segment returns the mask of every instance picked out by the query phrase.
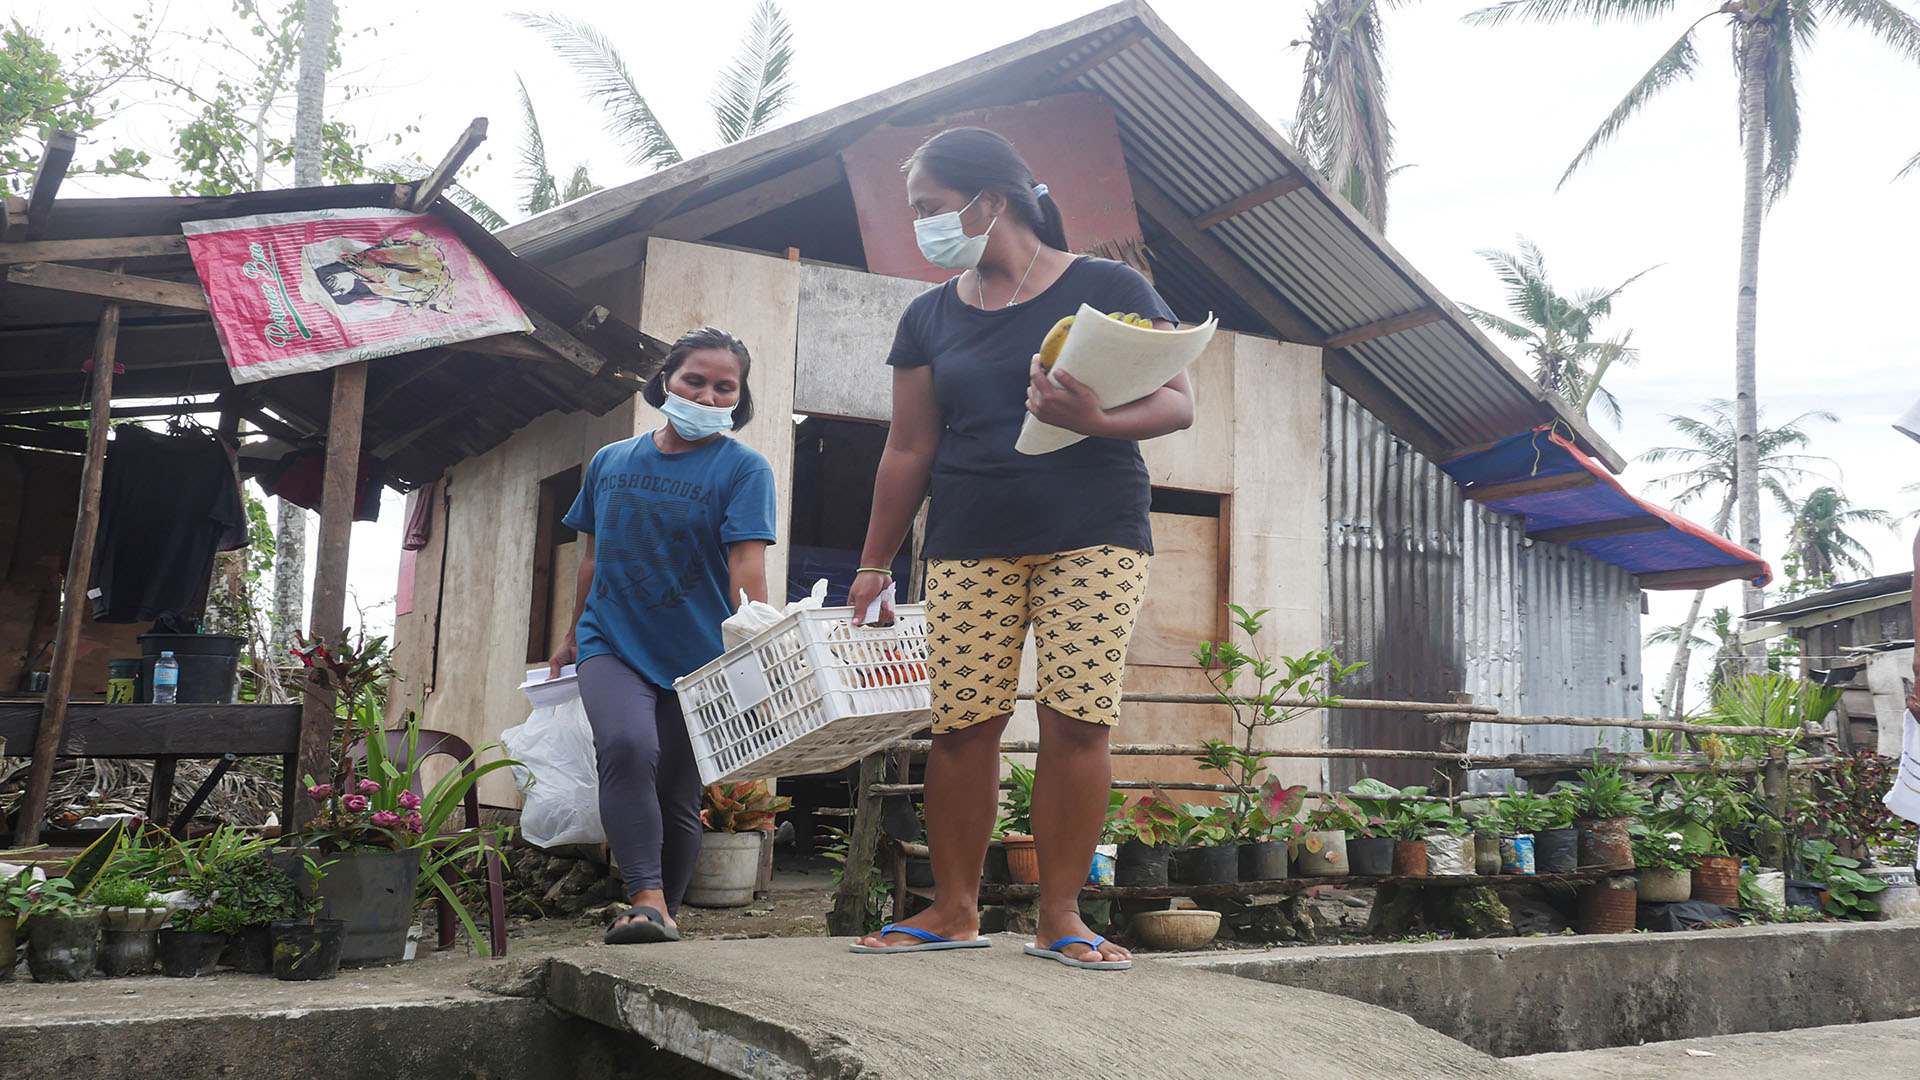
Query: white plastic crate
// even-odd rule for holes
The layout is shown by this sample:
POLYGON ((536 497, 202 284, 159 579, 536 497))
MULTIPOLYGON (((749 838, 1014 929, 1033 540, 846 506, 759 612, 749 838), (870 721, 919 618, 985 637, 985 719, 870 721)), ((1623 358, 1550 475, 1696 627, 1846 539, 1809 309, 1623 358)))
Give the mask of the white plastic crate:
POLYGON ((892 627, 853 627, 849 607, 797 611, 675 683, 703 784, 835 771, 931 723, 924 604, 900 604, 892 627))

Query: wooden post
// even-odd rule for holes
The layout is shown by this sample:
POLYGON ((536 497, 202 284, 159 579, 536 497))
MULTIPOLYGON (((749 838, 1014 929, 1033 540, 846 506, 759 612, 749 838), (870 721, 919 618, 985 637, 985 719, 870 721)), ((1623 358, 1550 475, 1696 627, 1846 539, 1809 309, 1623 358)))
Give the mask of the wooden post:
MULTIPOLYGON (((315 575, 310 608, 309 636, 336 645, 344 630, 345 592, 351 532, 357 495, 368 364, 357 362, 334 368, 315 575)), ((304 696, 301 725, 298 779, 311 775, 319 783, 330 782, 330 747, 335 721, 334 701, 327 695, 309 692, 304 696)), ((310 800, 294 799, 293 812, 298 820, 289 824, 296 828, 306 824, 317 805, 310 800)))
POLYGON ((69 555, 49 681, 36 737, 25 799, 19 809, 14 838, 15 847, 36 845, 60 747, 77 658, 77 645, 84 613, 88 605, 87 590, 98 525, 104 465, 109 433, 115 358, 120 320, 120 304, 111 300, 104 303, 92 356, 93 370, 88 436, 74 532, 69 555))
MULTIPOLYGON (((1467 771, 1459 762, 1467 754, 1470 743, 1471 720, 1461 719, 1445 723, 1441 732, 1440 748, 1456 757, 1436 761, 1434 769, 1435 793, 1456 797, 1467 790, 1467 771)), ((1474 695, 1464 692, 1452 692, 1455 705, 1472 705, 1474 695)))
POLYGON ((887 760, 886 752, 879 752, 862 759, 854 797, 855 809, 841 881, 836 890, 833 907, 828 919, 829 933, 834 936, 857 936, 865 933, 866 908, 869 878, 875 870, 882 832, 881 822, 882 799, 872 793, 873 786, 883 782, 887 760))
POLYGON ((1786 869, 1788 844, 1787 835, 1790 800, 1788 763, 1786 747, 1769 747, 1763 773, 1764 790, 1767 809, 1777 828, 1766 835, 1766 849, 1763 853, 1766 864, 1777 869, 1786 869))

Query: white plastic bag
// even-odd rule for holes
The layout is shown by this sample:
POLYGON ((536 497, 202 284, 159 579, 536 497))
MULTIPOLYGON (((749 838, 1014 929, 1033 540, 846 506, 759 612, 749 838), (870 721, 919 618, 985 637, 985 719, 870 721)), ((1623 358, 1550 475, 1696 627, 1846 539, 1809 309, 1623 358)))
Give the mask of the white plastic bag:
POLYGON ((570 844, 599 844, 606 840, 600 817, 598 776, 592 733, 578 690, 573 667, 568 665, 559 679, 547 681, 545 669, 530 671, 522 688, 536 704, 526 722, 503 732, 500 739, 508 755, 521 764, 510 769, 523 800, 520 828, 527 842, 543 849, 570 844))
POLYGON ((749 640, 758 633, 775 625, 790 612, 823 607, 829 585, 826 579, 818 579, 814 585, 810 596, 793 602, 784 608, 768 603, 748 599, 742 590, 738 609, 721 623, 724 647, 731 649, 749 640))

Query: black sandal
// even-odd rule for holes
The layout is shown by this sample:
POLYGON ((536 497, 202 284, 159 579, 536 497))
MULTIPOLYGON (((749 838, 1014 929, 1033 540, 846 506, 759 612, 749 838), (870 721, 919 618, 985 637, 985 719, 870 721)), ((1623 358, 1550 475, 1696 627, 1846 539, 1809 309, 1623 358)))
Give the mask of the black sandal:
POLYGON ((663 914, 654 907, 637 905, 629 908, 610 923, 604 938, 605 944, 649 943, 680 940, 680 934, 677 928, 666 925, 663 914), (643 916, 645 921, 634 920, 634 916, 643 916), (622 924, 621 919, 633 920, 622 924))

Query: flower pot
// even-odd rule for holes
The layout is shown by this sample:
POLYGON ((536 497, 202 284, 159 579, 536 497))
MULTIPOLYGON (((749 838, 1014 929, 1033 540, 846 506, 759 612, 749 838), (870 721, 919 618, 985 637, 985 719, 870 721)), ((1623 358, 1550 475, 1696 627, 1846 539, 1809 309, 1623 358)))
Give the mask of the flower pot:
POLYGON ((156 931, 165 925, 170 913, 168 908, 162 906, 145 908, 109 907, 102 909, 102 932, 156 931))
POLYGON ((1534 875, 1537 871, 1535 839, 1532 835, 1500 837, 1499 842, 1501 861, 1500 873, 1504 875, 1534 875))
POLYGON ((1172 883, 1198 885, 1231 884, 1238 880, 1238 859, 1237 848, 1230 846, 1191 846, 1174 848, 1171 856, 1169 876, 1172 883))
POLYGON ((1741 868, 1738 860, 1729 856, 1707 856, 1697 860, 1691 875, 1691 893, 1693 899, 1729 908, 1740 907, 1739 889, 1741 868))
POLYGON ((1545 829, 1534 834, 1535 844, 1536 868, 1539 874, 1562 874, 1576 872, 1579 866, 1578 853, 1579 830, 1572 828, 1545 829))
POLYGON ((1692 882, 1690 870, 1661 867, 1640 868, 1637 873, 1639 902, 1648 903, 1675 903, 1687 901, 1692 896, 1692 882))
POLYGON ((47 913, 35 914, 27 924, 28 947, 27 956, 29 970, 34 981, 44 983, 81 981, 95 970, 100 936, 100 909, 94 908, 82 914, 66 915, 47 913))
POLYGON ((1244 882, 1284 880, 1288 875, 1288 846, 1285 842, 1269 841, 1242 844, 1237 846, 1238 870, 1238 880, 1244 882))
POLYGON ((416 892, 423 849, 412 847, 392 851, 361 851, 315 856, 315 861, 324 865, 318 884, 309 886, 297 852, 279 852, 272 861, 291 877, 303 894, 310 890, 321 902, 320 917, 345 923, 341 964, 348 966, 398 963, 405 955, 408 929, 414 924, 417 915, 416 892))
POLYGON ((1395 877, 1429 877, 1429 854, 1427 842, 1423 840, 1396 840, 1393 845, 1391 869, 1395 877))
POLYGON ((1577 857, 1579 867, 1607 867, 1630 868, 1634 866, 1629 830, 1629 818, 1615 817, 1611 818, 1578 820, 1573 824, 1579 835, 1577 857))
POLYGON ((18 945, 17 940, 17 917, 10 915, 0 916, 0 981, 5 981, 11 978, 17 962, 18 945))
POLYGON ((154 685, 154 668, 163 651, 172 651, 179 665, 179 680, 176 693, 176 703, 226 704, 232 700, 239 658, 245 639, 239 636, 214 634, 166 634, 150 633, 137 636, 142 650, 141 667, 141 685, 150 692, 154 685))
POLYGON ((271 947, 271 970, 276 979, 291 981, 308 981, 330 979, 334 977, 340 964, 345 925, 339 920, 320 919, 312 923, 302 920, 276 920, 268 925, 271 947))
POLYGON ((1475 871, 1471 835, 1437 832, 1428 835, 1426 841, 1428 852, 1429 873, 1434 876, 1471 876, 1475 871))
POLYGON ((1878 878, 1887 883, 1887 887, 1871 897, 1879 906, 1882 918, 1893 920, 1908 920, 1920 918, 1920 885, 1916 885, 1916 873, 1912 867, 1886 867, 1860 870, 1863 875, 1878 878))
POLYGON ((757 877, 762 841, 758 830, 737 833, 705 832, 702 836, 702 845, 683 899, 685 903, 698 907, 721 908, 745 906, 751 902, 757 877))
POLYGON ((1169 856, 1172 849, 1167 845, 1147 845, 1136 839, 1130 839, 1119 845, 1116 857, 1115 884, 1128 887, 1152 887, 1165 886, 1169 881, 1169 856))
POLYGON ((1393 857, 1393 842, 1390 838, 1378 837, 1348 838, 1346 847, 1352 874, 1358 876, 1387 876, 1392 873, 1393 857))
POLYGON ((242 973, 263 974, 270 972, 272 967, 271 941, 267 924, 246 927, 230 936, 219 962, 242 973))
POLYGON ((997 885, 1007 884, 1011 881, 1005 845, 997 840, 989 843, 984 862, 982 878, 984 884, 997 885))
POLYGON ((1636 926, 1637 910, 1637 895, 1631 878, 1583 888, 1579 893, 1576 930, 1583 934, 1620 934, 1633 932, 1636 926), (1615 887, 1623 882, 1626 887, 1615 887))
POLYGON ((111 977, 148 974, 155 968, 157 954, 156 931, 166 922, 169 912, 166 907, 148 908, 109 907, 103 910, 101 943, 97 956, 97 967, 101 974, 111 977))
POLYGON ((1018 884, 1039 884, 1038 860, 1033 837, 1026 834, 1009 834, 1002 838, 1011 880, 1018 884))
POLYGON ((1142 912, 1133 916, 1130 926, 1130 933, 1138 937, 1146 947, 1169 950, 1188 950, 1200 948, 1213 940, 1218 932, 1221 916, 1219 912, 1191 909, 1142 912))
POLYGON ((1340 830, 1305 832, 1295 847, 1295 869, 1300 876, 1344 876, 1351 873, 1345 832, 1340 830))
POLYGON ((1474 852, 1475 874, 1479 876, 1496 876, 1500 874, 1501 862, 1498 834, 1480 832, 1474 834, 1474 852))
POLYGON ((162 974, 169 977, 188 978, 211 974, 216 970, 221 953, 227 943, 227 934, 221 933, 174 930, 158 931, 158 955, 162 974))

